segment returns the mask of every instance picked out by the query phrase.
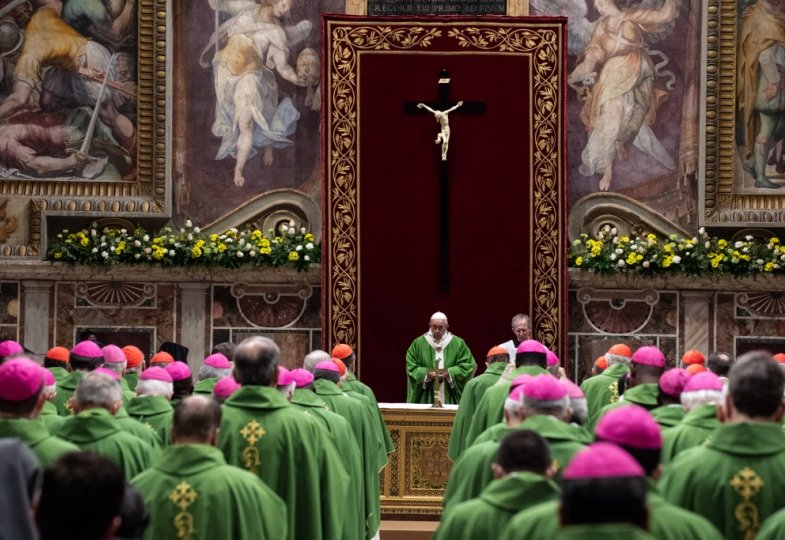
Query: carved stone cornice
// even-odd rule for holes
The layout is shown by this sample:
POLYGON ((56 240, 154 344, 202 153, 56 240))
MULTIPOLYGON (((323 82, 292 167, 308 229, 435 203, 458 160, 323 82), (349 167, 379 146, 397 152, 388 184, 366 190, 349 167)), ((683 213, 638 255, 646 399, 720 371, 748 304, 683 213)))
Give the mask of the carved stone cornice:
POLYGON ((585 287, 604 289, 640 289, 673 290, 748 291, 764 292, 779 291, 785 291, 785 275, 762 274, 741 278, 730 276, 715 276, 693 277, 682 274, 668 274, 652 277, 646 277, 633 273, 622 273, 610 275, 601 275, 594 272, 571 268, 569 272, 569 289, 579 289, 585 287))

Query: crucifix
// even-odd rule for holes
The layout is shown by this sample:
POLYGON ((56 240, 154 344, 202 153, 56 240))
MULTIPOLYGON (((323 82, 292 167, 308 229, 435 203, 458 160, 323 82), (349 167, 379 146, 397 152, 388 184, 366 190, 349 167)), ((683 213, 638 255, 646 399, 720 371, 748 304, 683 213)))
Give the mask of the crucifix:
POLYGON ((449 288, 449 173, 447 155, 450 135, 449 114, 454 113, 477 113, 484 112, 486 106, 484 102, 476 101, 464 101, 454 102, 449 100, 450 82, 450 75, 446 69, 441 69, 438 81, 438 101, 422 102, 405 102, 403 106, 405 112, 410 113, 428 112, 432 114, 439 125, 439 132, 435 141, 437 145, 441 142, 440 157, 440 223, 439 246, 439 292, 446 292, 449 288))

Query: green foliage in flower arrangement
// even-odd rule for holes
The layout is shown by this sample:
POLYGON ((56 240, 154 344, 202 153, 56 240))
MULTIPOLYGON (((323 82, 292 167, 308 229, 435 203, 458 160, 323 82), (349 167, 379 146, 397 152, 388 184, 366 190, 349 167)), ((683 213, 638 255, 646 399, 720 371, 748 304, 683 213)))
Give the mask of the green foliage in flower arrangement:
POLYGON ((185 227, 177 231, 166 227, 155 233, 149 233, 140 227, 131 232, 125 229, 108 227, 98 230, 96 223, 90 228, 75 232, 64 230, 51 241, 46 254, 46 260, 88 265, 131 264, 159 264, 163 266, 209 266, 235 268, 245 265, 264 267, 290 266, 300 271, 306 270, 313 264, 319 263, 321 255, 320 244, 315 243, 313 234, 304 228, 297 229, 292 222, 281 226, 277 235, 271 228, 266 235, 259 229, 250 228, 240 231, 233 227, 222 234, 204 234, 188 220, 185 227))
POLYGON ((703 228, 698 231, 698 235, 692 238, 679 238, 674 235, 662 240, 653 234, 633 237, 619 235, 615 228, 606 227, 594 239, 583 233, 569 247, 568 262, 570 267, 596 271, 601 274, 609 274, 632 271, 644 275, 683 273, 691 276, 712 275, 730 275, 741 277, 759 273, 783 273, 785 266, 785 251, 777 237, 762 240, 746 235, 743 240, 733 241, 709 236, 703 228))

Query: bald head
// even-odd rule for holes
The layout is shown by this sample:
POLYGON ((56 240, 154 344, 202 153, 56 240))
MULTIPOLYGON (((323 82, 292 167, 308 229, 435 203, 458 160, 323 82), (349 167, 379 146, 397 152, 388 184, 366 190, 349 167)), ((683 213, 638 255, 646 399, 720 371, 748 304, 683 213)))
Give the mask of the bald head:
POLYGON ((280 350, 276 343, 267 337, 256 336, 245 339, 237 347, 234 354, 234 373, 236 381, 244 386, 274 386, 277 381, 277 367, 280 360, 280 350))
POLYGON ((172 427, 172 439, 175 444, 209 444, 214 445, 217 438, 217 432, 221 422, 222 414, 220 405, 208 397, 198 395, 185 398, 175 408, 172 427))

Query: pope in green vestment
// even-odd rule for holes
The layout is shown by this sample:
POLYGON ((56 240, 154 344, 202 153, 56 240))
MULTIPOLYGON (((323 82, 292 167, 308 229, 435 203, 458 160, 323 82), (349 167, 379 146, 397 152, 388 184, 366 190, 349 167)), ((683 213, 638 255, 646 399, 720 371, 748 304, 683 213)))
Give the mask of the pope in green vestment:
POLYGON ((505 376, 500 377, 497 383, 487 388, 483 394, 477 406, 466 434, 466 438, 463 448, 468 448, 483 431, 503 420, 504 403, 508 395, 512 381, 517 377, 523 375, 535 376, 549 373, 546 369, 537 365, 521 365, 505 376))
POLYGON ((47 467, 53 463, 62 455, 68 452, 79 451, 78 447, 72 443, 50 434, 41 419, 15 418, 0 418, 0 438, 18 438, 26 443, 35 453, 42 468, 47 467))
POLYGON ((349 499, 344 507, 345 521, 343 531, 343 540, 354 540, 363 538, 376 531, 369 531, 364 515, 365 501, 365 493, 363 467, 360 448, 350 424, 344 417, 329 410, 325 402, 310 389, 301 387, 296 389, 291 400, 292 405, 302 410, 305 414, 310 415, 319 420, 322 427, 329 433, 333 443, 349 475, 349 499))
POLYGON ((456 540, 497 539, 509 521, 517 512, 548 500, 555 500, 558 495, 558 486, 551 480, 539 474, 524 471, 515 473, 492 481, 482 492, 479 497, 456 504, 443 514, 442 522, 433 540, 456 540))
POLYGON ((537 415, 527 418, 517 426, 498 429, 494 429, 494 435, 492 440, 473 445, 466 449, 451 470, 444 497, 444 508, 451 507, 455 504, 478 496, 493 479, 491 465, 496 456, 501 440, 510 432, 519 429, 528 429, 536 432, 548 441, 550 447, 552 459, 557 470, 565 466, 580 449, 584 448, 582 437, 578 429, 551 416, 537 415))
POLYGON ((704 516, 712 522, 727 539, 744 539, 753 537, 762 522, 781 508, 785 499, 785 434, 780 424, 772 422, 742 422, 720 425, 706 444, 682 452, 667 468, 660 484, 663 495, 671 503, 704 516))
POLYGON ((122 469, 127 479, 131 478, 147 469, 158 453, 154 448, 145 442, 124 431, 115 417, 111 415, 109 411, 103 408, 91 408, 67 419, 60 432, 60 437, 77 445, 82 451, 93 451, 106 457, 122 469))
POLYGON ((448 456, 455 462, 466 447, 466 436, 472 419, 475 414, 478 404, 486 390, 498 382, 508 363, 501 361, 495 361, 487 366, 485 372, 469 381, 465 387, 454 419, 448 450, 448 456))
POLYGON ((128 415, 132 418, 153 429, 160 441, 162 446, 167 447, 170 442, 170 437, 171 425, 174 411, 170 402, 166 397, 154 395, 146 395, 133 398, 125 407, 128 415))
POLYGON ((278 539, 287 537, 288 530, 287 509, 280 497, 255 475, 226 463, 221 450, 206 444, 177 444, 167 447, 150 468, 132 479, 132 483, 141 493, 152 520, 145 531, 144 539, 187 538, 193 540, 241 539, 278 539))
POLYGON ((450 377, 440 382, 443 393, 442 404, 458 404, 465 386, 476 370, 476 362, 464 340, 447 331, 447 320, 443 313, 437 313, 432 316, 430 324, 431 328, 427 333, 414 339, 406 352, 407 392, 407 403, 433 403, 434 399, 435 379, 426 380, 429 371, 436 369, 445 369, 450 377))
MULTIPOLYGON (((360 446, 363 470, 365 500, 364 509, 365 518, 371 537, 378 530, 381 518, 380 513, 380 494, 379 473, 386 463, 387 459, 386 450, 382 445, 383 441, 377 434, 378 427, 365 405, 356 399, 344 394, 335 383, 326 379, 318 379, 313 381, 313 391, 325 402, 329 409, 345 418, 349 423, 360 446)), ((316 365, 316 372, 320 371, 321 363, 316 365)))
POLYGON ((702 445, 708 442, 720 424, 717 418, 716 405, 699 405, 687 413, 680 424, 671 428, 664 430, 662 434, 663 439, 662 458, 663 464, 667 464, 674 460, 678 454, 687 449, 702 445))
MULTIPOLYGON (((223 418, 219 435, 219 446, 229 464, 237 465, 257 475, 283 499, 287 507, 288 531, 287 538, 302 540, 320 539, 341 540, 344 521, 343 507, 348 499, 349 478, 330 438, 316 419, 305 414, 290 404, 276 388, 251 385, 244 385, 228 398, 223 406, 223 418)), ((234 360, 238 363, 238 352, 234 360)))

